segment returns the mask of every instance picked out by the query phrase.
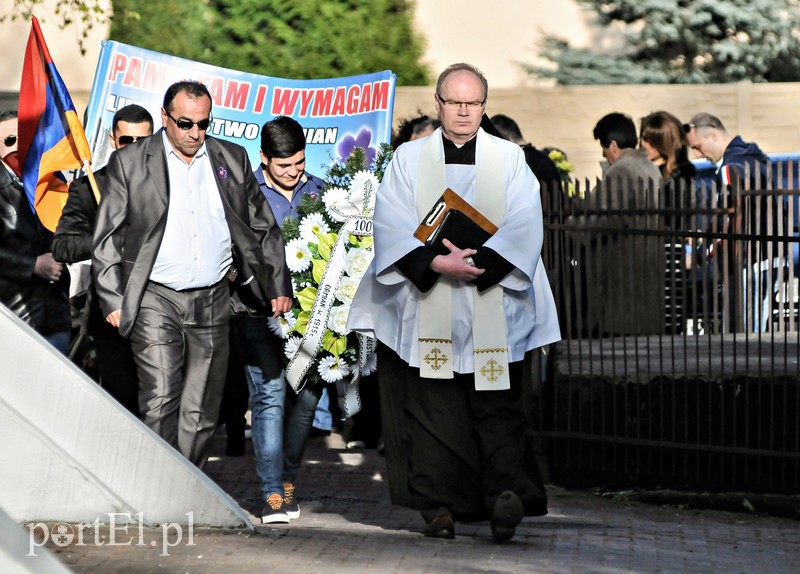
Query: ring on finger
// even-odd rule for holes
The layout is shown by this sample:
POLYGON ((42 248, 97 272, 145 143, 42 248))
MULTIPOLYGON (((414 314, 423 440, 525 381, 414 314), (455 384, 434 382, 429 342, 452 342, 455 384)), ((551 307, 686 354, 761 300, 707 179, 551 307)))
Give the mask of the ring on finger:
POLYGON ((464 260, 467 265, 471 266, 475 266, 475 264, 473 258, 470 256, 469 256, 464 259, 464 260))

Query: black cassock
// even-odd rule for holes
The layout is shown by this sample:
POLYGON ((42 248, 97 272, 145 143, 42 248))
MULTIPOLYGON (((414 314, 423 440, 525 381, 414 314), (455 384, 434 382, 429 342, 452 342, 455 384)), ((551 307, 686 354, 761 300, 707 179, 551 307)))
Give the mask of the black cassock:
MULTIPOLYGON (((522 501, 527 516, 547 515, 547 502, 543 482, 533 450, 527 415, 522 361, 509 364, 511 388, 505 391, 475 391, 473 374, 456 374, 453 380, 422 379, 418 368, 409 367, 391 348, 378 344, 378 375, 384 440, 392 503, 420 510, 426 522, 449 512, 456 520, 486 520, 496 497, 506 490, 513 490, 522 501)), ((398 270, 422 292, 430 290, 440 277, 429 266, 437 253, 426 246, 421 246, 395 262, 398 270)), ((493 250, 482 246, 473 257, 476 266, 486 271, 472 282, 481 291, 499 283, 514 267, 493 250)), ((459 148, 443 137, 445 163, 475 165, 476 137, 459 148)))
POLYGON ((410 367, 389 348, 379 344, 378 355, 381 413, 391 499, 393 503, 421 511, 426 522, 446 511, 460 521, 485 520, 496 496, 505 490, 513 490, 523 502, 526 516, 547 515, 547 498, 533 447, 525 412, 523 362, 510 363, 511 389, 507 391, 474 391, 474 376, 457 374, 453 380, 421 379, 418 369, 410 367))

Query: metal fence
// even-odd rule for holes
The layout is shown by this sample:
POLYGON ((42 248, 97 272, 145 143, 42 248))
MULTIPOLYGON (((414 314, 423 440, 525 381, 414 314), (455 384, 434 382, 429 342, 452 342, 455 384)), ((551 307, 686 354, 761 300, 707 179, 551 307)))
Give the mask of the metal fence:
POLYGON ((777 165, 769 180, 721 189, 698 180, 662 188, 636 181, 602 185, 577 181, 571 194, 560 189, 542 193, 545 216, 545 259, 560 315, 563 340, 550 348, 550 375, 540 390, 537 419, 549 476, 554 481, 571 485, 590 484, 614 487, 652 487, 779 492, 796 492, 800 486, 800 320, 799 278, 800 192, 794 182, 796 164, 777 165))

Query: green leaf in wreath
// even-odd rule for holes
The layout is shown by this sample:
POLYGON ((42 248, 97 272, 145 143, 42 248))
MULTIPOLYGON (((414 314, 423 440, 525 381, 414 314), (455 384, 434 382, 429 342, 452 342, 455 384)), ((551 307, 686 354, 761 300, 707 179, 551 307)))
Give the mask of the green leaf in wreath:
POLYGON ((321 259, 312 259, 312 274, 314 282, 318 285, 321 282, 323 275, 328 263, 327 260, 321 259))
POLYGON ((297 317, 294 327, 294 330, 302 336, 304 336, 306 332, 308 323, 310 318, 310 311, 301 311, 297 317))
POLYGON ((310 311, 312 307, 317 294, 317 288, 312 286, 308 286, 296 294, 296 297, 303 311, 310 311))
POLYGON ((341 354, 345 352, 347 348, 347 342, 346 337, 337 336, 330 330, 326 330, 322 339, 322 347, 333 355, 338 358, 341 354))
POLYGON ((330 258, 331 252, 336 242, 337 238, 337 233, 327 233, 325 234, 317 234, 319 241, 318 249, 319 251, 319 255, 326 261, 330 258))

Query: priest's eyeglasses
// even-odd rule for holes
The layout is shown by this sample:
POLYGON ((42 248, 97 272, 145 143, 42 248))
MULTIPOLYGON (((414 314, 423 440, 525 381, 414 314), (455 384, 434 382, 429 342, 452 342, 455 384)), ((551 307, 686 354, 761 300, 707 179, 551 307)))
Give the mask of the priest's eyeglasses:
POLYGON ((205 131, 209 126, 212 120, 211 115, 207 118, 194 122, 190 120, 186 119, 175 119, 168 111, 164 110, 166 114, 176 125, 180 129, 184 131, 188 131, 192 129, 195 124, 200 131, 205 131))
POLYGON ((478 101, 460 101, 443 99, 440 95, 436 94, 436 97, 440 103, 442 105, 446 108, 451 109, 460 109, 463 105, 467 110, 472 111, 478 110, 485 104, 486 100, 478 101))

